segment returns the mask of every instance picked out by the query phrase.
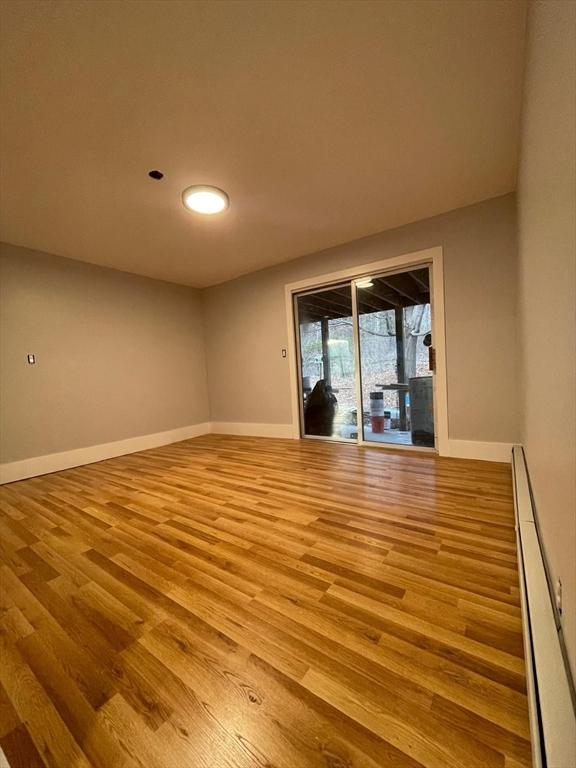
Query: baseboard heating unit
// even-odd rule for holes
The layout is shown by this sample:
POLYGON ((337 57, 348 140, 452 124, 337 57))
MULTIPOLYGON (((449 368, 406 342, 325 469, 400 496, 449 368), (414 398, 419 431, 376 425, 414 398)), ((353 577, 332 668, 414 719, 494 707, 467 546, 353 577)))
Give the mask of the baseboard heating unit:
POLYGON ((528 471, 522 446, 513 446, 512 458, 517 541, 527 681, 530 715, 530 725, 534 768, 576 768, 576 716, 574 706, 574 690, 563 647, 560 623, 553 602, 544 550, 539 536, 537 516, 530 487, 528 471))

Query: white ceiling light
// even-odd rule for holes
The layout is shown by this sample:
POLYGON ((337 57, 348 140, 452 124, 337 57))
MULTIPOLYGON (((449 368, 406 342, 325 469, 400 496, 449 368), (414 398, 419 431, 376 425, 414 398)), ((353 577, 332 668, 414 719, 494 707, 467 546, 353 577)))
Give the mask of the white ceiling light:
POLYGON ((206 215, 211 215, 223 212, 229 207, 229 199, 227 194, 222 190, 216 187, 201 185, 195 185, 187 188, 183 191, 182 196, 183 203, 186 208, 194 212, 206 215))
POLYGON ((363 278, 365 279, 358 280, 356 283, 356 287, 359 288, 369 288, 373 286, 373 282, 371 278, 363 278))

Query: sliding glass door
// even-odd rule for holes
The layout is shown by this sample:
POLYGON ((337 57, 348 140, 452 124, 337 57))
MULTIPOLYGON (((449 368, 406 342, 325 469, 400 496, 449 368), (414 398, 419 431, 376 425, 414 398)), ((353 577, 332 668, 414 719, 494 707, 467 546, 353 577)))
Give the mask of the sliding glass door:
POLYGON ((358 352, 360 363, 360 391, 362 407, 362 435, 364 441, 413 446, 434 447, 433 371, 432 327, 429 268, 423 267, 399 273, 379 275, 355 281, 358 330, 358 352))
POLYGON ((296 296, 297 338, 300 361, 300 379, 301 435, 308 437, 323 437, 332 439, 357 440, 356 368, 351 283, 296 296))
POLYGON ((408 270, 383 273, 300 294, 295 297, 299 369, 301 435, 307 437, 433 448, 435 443, 433 385, 434 354, 432 334, 432 310, 430 294, 430 268, 424 265, 408 270))

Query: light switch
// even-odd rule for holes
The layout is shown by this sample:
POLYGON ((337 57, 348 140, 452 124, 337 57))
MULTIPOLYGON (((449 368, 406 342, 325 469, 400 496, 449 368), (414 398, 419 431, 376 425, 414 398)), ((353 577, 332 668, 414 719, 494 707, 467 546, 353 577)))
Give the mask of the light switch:
POLYGON ((285 358, 286 358, 287 354, 287 350, 286 349, 282 349, 282 357, 285 358))
POLYGON ((28 354, 27 357, 28 364, 32 365, 36 363, 35 356, 34 354, 28 354))

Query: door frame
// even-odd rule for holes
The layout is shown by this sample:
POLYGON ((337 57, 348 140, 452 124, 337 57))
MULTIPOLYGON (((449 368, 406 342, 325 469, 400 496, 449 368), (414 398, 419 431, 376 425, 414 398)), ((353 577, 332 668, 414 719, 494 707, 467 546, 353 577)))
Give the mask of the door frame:
MULTIPOLYGON (((436 353, 436 369, 433 380, 434 384, 434 394, 435 450, 440 455, 448 455, 448 411, 445 323, 443 252, 441 245, 430 248, 376 261, 326 274, 318 275, 285 285, 285 297, 288 338, 288 354, 291 400, 293 438, 301 439, 300 396, 297 356, 299 347, 297 339, 296 316, 294 309, 295 294, 308 290, 319 289, 348 280, 353 281, 372 275, 400 271, 423 264, 430 266, 432 331, 436 353)), ((360 431, 358 444, 393 450, 418 450, 418 447, 364 441, 360 431)), ((353 303, 356 299, 354 286, 352 286, 353 303)))

